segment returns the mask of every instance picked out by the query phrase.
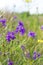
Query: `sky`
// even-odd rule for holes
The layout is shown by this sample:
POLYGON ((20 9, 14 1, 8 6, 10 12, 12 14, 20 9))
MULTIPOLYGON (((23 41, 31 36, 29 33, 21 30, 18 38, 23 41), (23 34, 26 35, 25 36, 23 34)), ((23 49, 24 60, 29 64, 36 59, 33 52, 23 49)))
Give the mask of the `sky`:
POLYGON ((38 6, 38 13, 43 13, 43 0, 32 0, 32 2, 27 3, 23 0, 0 0, 0 11, 1 9, 6 10, 19 12, 30 11, 31 14, 36 13, 37 13, 37 9, 36 9, 38 6))

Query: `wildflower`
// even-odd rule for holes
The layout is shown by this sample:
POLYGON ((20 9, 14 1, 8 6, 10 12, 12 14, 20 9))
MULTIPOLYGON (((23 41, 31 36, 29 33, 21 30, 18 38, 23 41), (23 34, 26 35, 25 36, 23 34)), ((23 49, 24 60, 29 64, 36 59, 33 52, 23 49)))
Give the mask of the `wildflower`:
POLYGON ((16 35, 19 31, 19 27, 17 26, 15 31, 14 32, 16 35))
POLYGON ((25 28, 24 27, 20 30, 20 34, 23 35, 25 34, 25 28))
POLYGON ((36 52, 34 52, 33 54, 33 58, 35 61, 37 57, 38 59, 40 56, 40 54, 36 52))
POLYGON ((34 52, 33 55, 33 59, 36 60, 37 56, 37 52, 34 52))
POLYGON ((43 24, 41 27, 41 30, 43 30, 43 24))
POLYGON ((23 25, 23 23, 19 21, 18 26, 17 25, 15 32, 14 30, 14 34, 17 34, 18 32, 22 35, 26 34, 25 33, 24 23, 23 25))
POLYGON ((8 65, 13 65, 13 61, 9 60, 8 63, 8 65))
POLYGON ((30 53, 28 52, 25 53, 26 57, 26 58, 30 58, 30 53))
POLYGON ((24 25, 20 20, 17 28, 17 30, 21 33, 19 34, 24 35, 25 34, 25 30, 24 25))
POLYGON ((18 18, 16 17, 18 16, 14 16, 14 19, 18 18))
POLYGON ((28 35, 29 37, 33 37, 33 39, 36 35, 35 32, 29 32, 28 35))
POLYGON ((23 22, 19 21, 19 26, 24 26, 23 22))
POLYGON ((17 37, 14 36, 14 32, 8 32, 6 36, 6 39, 9 43, 12 39, 13 40, 17 37))
POLYGON ((40 57, 40 53, 37 53, 37 57, 39 58, 40 57))
POLYGON ((25 50, 25 46, 23 45, 21 45, 21 49, 24 50, 25 50))
POLYGON ((10 32, 8 32, 6 36, 6 39, 9 43, 11 40, 10 32))
POLYGON ((0 21, 4 27, 5 25, 6 27, 6 19, 1 19, 0 21))

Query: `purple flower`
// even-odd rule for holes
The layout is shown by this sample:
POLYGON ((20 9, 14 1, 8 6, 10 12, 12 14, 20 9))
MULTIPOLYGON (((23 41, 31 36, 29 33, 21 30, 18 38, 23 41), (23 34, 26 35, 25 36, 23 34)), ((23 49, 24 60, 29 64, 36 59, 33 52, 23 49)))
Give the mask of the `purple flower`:
POLYGON ((12 39, 13 40, 16 38, 14 34, 14 32, 8 32, 6 36, 6 39, 9 43, 12 39))
POLYGON ((14 32, 16 35, 19 31, 19 27, 17 26, 15 31, 14 32))
POLYGON ((25 34, 25 30, 24 25, 20 20, 18 26, 16 30, 19 32, 20 32, 21 35, 24 35, 25 34))
POLYGON ((14 34, 17 34, 18 32, 22 35, 26 34, 25 33, 25 29, 23 23, 19 21, 18 26, 17 25, 15 32, 14 30, 14 34))
POLYGON ((37 53, 37 57, 39 58, 40 57, 40 53, 37 53))
POLYGON ((33 57, 34 60, 36 60, 36 54, 34 54, 33 57))
POLYGON ((14 35, 11 36, 11 37, 13 41, 16 37, 14 35))
POLYGON ((10 37, 11 32, 8 32, 6 36, 6 39, 9 43, 11 40, 11 35, 10 37))
POLYGON ((14 16, 14 19, 18 18, 16 17, 18 16, 14 16))
POLYGON ((21 45, 21 49, 24 50, 25 50, 25 46, 23 45, 21 45))
POLYGON ((34 52, 33 54, 33 58, 35 61, 37 57, 38 59, 40 56, 40 54, 36 52, 34 52))
POLYGON ((43 24, 41 27, 41 30, 43 30, 43 24))
POLYGON ((23 28, 20 30, 20 34, 23 35, 25 34, 25 28, 23 28))
POLYGON ((1 19, 0 21, 4 27, 5 25, 6 27, 6 19, 1 19))
POLYGON ((8 65, 13 65, 13 61, 9 60, 8 63, 8 65))
POLYGON ((6 35, 6 39, 9 43, 11 40, 11 39, 9 35, 7 37, 6 35))
POLYGON ((30 53, 28 51, 26 54, 26 58, 30 58, 30 53))
POLYGON ((37 56, 37 52, 34 52, 33 55, 33 59, 36 60, 37 56))
POLYGON ((23 22, 19 21, 19 26, 24 26, 23 22))
POLYGON ((36 35, 35 32, 29 32, 28 35, 29 37, 33 37, 33 39, 36 35))

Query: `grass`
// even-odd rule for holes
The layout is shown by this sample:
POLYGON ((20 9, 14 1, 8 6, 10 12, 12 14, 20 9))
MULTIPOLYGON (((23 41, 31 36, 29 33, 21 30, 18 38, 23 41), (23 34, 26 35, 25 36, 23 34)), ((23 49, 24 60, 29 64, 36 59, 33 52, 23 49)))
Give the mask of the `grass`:
MULTIPOLYGON (((8 25, 5 27, 1 26, 1 23, 0 26, 0 34, 2 34, 2 36, 0 38, 0 50, 2 53, 0 56, 0 65, 7 65, 7 61, 9 57, 14 63, 14 65, 43 65, 43 43, 39 43, 41 42, 38 43, 38 41, 39 39, 43 39, 43 30, 40 29, 40 26, 43 25, 43 20, 41 23, 40 19, 38 20, 36 15, 31 15, 27 17, 25 15, 23 19, 21 16, 21 14, 17 14, 6 12, 4 14, 2 13, 4 12, 0 13, 1 14, 3 14, 3 19, 4 18, 8 19, 7 20, 6 24, 8 25), (17 25, 19 20, 23 21, 25 29, 26 29, 26 34, 25 32, 24 36, 22 36, 19 34, 17 35, 15 40, 12 41, 8 44, 5 38, 5 36, 8 31, 12 31, 15 30, 15 29, 17 25), (37 34, 36 38, 32 39, 34 38, 28 38, 28 36, 27 36, 29 31, 33 31, 37 34), (38 58, 35 60, 33 60, 32 55, 33 57, 33 52, 36 51, 40 53, 41 54, 40 58, 38 58), (30 52, 31 58, 26 58, 25 54, 26 52, 30 52), (26 49, 25 50, 24 52, 21 48, 21 45, 24 45, 26 49), (18 19, 13 19, 13 18, 16 14, 17 18, 18 19), (6 55, 5 53, 7 52, 10 53, 6 55)), ((42 15, 42 17, 43 17, 43 16, 42 15)))

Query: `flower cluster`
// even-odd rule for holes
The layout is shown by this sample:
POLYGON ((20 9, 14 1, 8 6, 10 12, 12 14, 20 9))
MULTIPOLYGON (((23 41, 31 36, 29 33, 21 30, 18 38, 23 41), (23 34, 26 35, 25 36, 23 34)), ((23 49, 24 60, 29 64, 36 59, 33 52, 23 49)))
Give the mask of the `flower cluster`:
POLYGON ((33 33, 32 31, 28 33, 28 34, 29 37, 33 37, 33 39, 36 35, 34 31, 33 33))
POLYGON ((8 32, 6 36, 6 39, 9 43, 12 39, 13 40, 16 38, 14 34, 14 32, 8 32))
POLYGON ((6 19, 1 19, 0 22, 0 24, 1 22, 3 26, 6 26, 6 19))
POLYGON ((20 32, 22 36, 23 34, 24 36, 25 30, 24 26, 22 22, 19 22, 17 27, 16 30, 15 30, 12 32, 8 32, 6 36, 6 39, 9 43, 12 39, 13 40, 16 38, 14 34, 18 34, 16 33, 20 32))
POLYGON ((20 32, 21 35, 24 35, 25 34, 25 30, 23 22, 19 21, 18 25, 16 29, 16 32, 20 32))
POLYGON ((37 57, 40 57, 40 53, 34 52, 33 54, 33 58, 35 61, 37 57))

